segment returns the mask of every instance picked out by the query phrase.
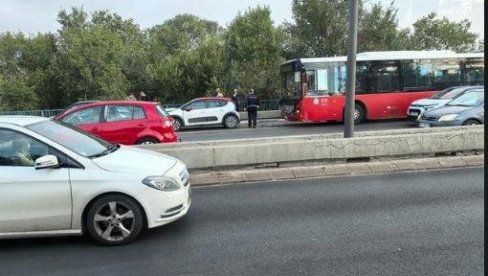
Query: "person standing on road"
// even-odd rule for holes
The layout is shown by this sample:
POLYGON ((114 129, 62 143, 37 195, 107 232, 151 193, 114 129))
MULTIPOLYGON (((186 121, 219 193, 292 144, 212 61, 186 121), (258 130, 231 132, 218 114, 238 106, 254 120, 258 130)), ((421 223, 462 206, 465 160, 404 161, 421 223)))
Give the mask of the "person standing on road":
POLYGON ((235 106, 235 109, 238 113, 240 110, 240 104, 238 96, 238 90, 237 86, 234 90, 233 95, 232 94, 231 99, 235 106))
POLYGON ((250 88, 249 94, 247 98, 247 103, 246 107, 248 114, 248 127, 251 128, 256 128, 257 120, 257 110, 260 106, 260 102, 258 97, 254 94, 254 89, 250 88))
POLYGON ((223 97, 223 94, 220 89, 221 88, 217 88, 215 92, 217 98, 218 97, 223 97))
POLYGON ((139 101, 147 101, 148 99, 144 91, 140 91, 139 94, 139 101))

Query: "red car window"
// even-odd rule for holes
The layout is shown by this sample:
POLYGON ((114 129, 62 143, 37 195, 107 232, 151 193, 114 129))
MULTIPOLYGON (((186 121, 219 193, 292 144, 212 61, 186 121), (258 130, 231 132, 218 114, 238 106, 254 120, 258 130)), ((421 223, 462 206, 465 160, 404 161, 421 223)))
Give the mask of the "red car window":
POLYGON ((63 122, 74 126, 84 124, 92 124, 99 123, 100 121, 100 117, 102 109, 102 106, 95 106, 97 107, 93 107, 80 110, 72 113, 62 119, 63 122))

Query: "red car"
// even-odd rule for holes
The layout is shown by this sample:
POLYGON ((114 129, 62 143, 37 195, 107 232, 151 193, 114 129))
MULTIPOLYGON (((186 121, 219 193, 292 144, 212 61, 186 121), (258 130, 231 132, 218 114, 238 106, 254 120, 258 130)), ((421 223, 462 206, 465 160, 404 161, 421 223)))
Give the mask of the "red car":
POLYGON ((178 136, 174 130, 174 119, 166 113, 167 112, 156 103, 152 102, 130 101, 99 101, 79 104, 67 109, 56 117, 55 119, 82 129, 110 142, 127 145, 178 142, 178 136))

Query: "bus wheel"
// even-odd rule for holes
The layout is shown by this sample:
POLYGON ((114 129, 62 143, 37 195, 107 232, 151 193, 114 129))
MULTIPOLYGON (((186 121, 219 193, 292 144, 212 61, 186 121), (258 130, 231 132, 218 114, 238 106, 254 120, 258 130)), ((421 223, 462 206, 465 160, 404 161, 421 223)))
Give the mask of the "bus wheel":
POLYGON ((354 123, 357 124, 364 122, 366 116, 364 107, 360 104, 355 103, 354 114, 354 123))

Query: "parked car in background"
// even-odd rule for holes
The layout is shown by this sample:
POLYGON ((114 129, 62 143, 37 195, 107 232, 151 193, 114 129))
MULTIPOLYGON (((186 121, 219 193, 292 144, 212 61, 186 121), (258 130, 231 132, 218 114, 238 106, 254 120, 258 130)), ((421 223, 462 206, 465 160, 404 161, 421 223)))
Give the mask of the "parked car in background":
POLYGON ((417 121, 419 127, 427 127, 450 126, 473 125, 484 124, 484 89, 471 89, 461 96, 453 100, 441 107, 431 110, 426 111, 421 115, 417 121))
POLYGON ((162 108, 156 103, 152 102, 130 101, 98 101, 79 104, 72 107, 55 117, 56 120, 62 121, 67 124, 78 127, 99 137, 110 142, 127 145, 165 143, 176 142, 180 139, 174 129, 174 119, 162 108))
POLYGON ((454 99, 473 89, 482 89, 484 86, 458 86, 454 87, 451 87, 436 93, 431 97, 427 99, 422 99, 415 101, 411 103, 408 109, 407 116, 410 121, 416 121, 423 112, 443 106, 454 99))
POLYGON ((169 115, 173 117, 175 121, 175 130, 179 130, 184 127, 210 125, 218 125, 222 124, 225 128, 234 128, 238 127, 240 120, 239 112, 237 112, 234 104, 230 98, 214 97, 208 97, 204 98, 197 98, 185 104, 178 108, 165 109, 168 111, 169 115))
POLYGON ((0 116, 0 188, 0 238, 36 237, 40 236, 89 234, 95 241, 105 245, 119 245, 131 242, 145 229, 161 226, 172 222, 184 216, 190 207, 190 178, 185 164, 175 158, 142 149, 109 143, 85 132, 55 120, 41 117, 19 116, 0 116))

